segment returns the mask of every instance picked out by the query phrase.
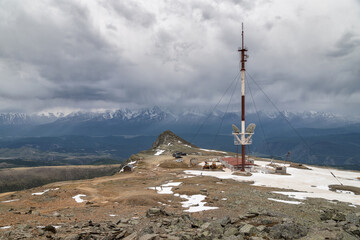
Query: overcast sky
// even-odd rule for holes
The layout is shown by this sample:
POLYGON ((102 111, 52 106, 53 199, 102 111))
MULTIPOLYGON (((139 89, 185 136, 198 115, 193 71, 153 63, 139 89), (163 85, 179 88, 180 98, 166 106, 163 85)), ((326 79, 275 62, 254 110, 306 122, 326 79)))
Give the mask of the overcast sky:
MULTIPOLYGON (((0 0, 0 112, 24 112, 110 109, 154 106, 208 109, 216 104, 239 70, 239 57, 237 50, 241 43, 241 21, 245 24, 245 39, 249 52, 247 71, 282 110, 295 111, 315 110, 350 116, 360 116, 360 0, 238 0, 80 0, 0 0)), ((270 106, 255 85, 248 79, 253 94, 260 110, 269 110, 270 106)), ((231 102, 239 103, 240 91, 238 88, 231 102)), ((229 96, 222 103, 225 107, 229 96)), ((246 100, 251 100, 249 93, 246 100)))

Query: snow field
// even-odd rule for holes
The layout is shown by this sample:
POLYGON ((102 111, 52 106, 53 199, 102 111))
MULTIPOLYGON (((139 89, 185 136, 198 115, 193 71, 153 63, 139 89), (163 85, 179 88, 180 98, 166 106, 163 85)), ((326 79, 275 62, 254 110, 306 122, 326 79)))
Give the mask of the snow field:
MULTIPOLYGON (((222 172, 218 171, 207 171, 189 170, 183 171, 187 174, 194 175, 212 176, 221 179, 232 179, 238 181, 253 181, 255 186, 273 187, 291 190, 295 190, 300 192, 285 191, 287 192, 277 192, 275 193, 286 195, 292 198, 303 200, 307 198, 323 198, 329 200, 336 200, 356 205, 360 205, 360 196, 351 194, 346 191, 335 192, 330 190, 328 186, 331 185, 339 185, 339 182, 333 177, 328 169, 316 167, 309 167, 311 170, 300 169, 288 167, 287 172, 291 175, 282 175, 259 173, 252 173, 252 176, 242 176, 232 175, 232 172, 228 169, 222 172)), ((359 172, 330 169, 345 186, 352 186, 360 188, 360 182, 357 178, 360 174, 359 172)), ((255 164, 265 167, 270 162, 259 161, 255 161, 255 164)))

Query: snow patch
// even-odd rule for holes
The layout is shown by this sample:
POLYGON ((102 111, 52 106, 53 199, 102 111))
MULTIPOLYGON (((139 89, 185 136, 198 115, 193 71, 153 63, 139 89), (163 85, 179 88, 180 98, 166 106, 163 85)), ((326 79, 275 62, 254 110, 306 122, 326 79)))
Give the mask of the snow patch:
POLYGON ((218 209, 218 207, 203 206, 207 203, 202 201, 205 200, 206 196, 204 195, 198 194, 196 195, 189 196, 185 195, 180 195, 180 197, 185 199, 188 201, 181 202, 183 208, 190 208, 186 210, 183 211, 186 212, 197 212, 209 210, 218 209))
POLYGON ((10 226, 2 226, 4 227, 0 227, 0 230, 10 229, 12 227, 10 226))
POLYGON ((164 184, 160 186, 154 187, 149 187, 148 189, 154 190, 157 191, 158 194, 173 194, 172 188, 175 186, 179 186, 182 182, 171 182, 164 184))
POLYGON ((49 191, 54 191, 59 190, 59 188, 56 188, 52 189, 47 189, 42 192, 32 193, 32 195, 37 196, 43 195, 45 193, 49 191))
POLYGON ((83 194, 79 194, 77 195, 73 197, 72 197, 77 203, 81 203, 86 201, 88 200, 81 199, 81 197, 85 197, 87 196, 83 194))
POLYGON ((164 150, 157 150, 155 154, 154 155, 156 156, 160 155, 166 151, 164 150))
POLYGON ((322 185, 324 186, 313 186, 311 187, 316 187, 316 188, 325 190, 329 190, 329 187, 326 185, 322 185))
POLYGON ((226 154, 226 152, 220 151, 215 150, 205 149, 200 148, 200 150, 210 152, 215 152, 222 153, 226 154))
POLYGON ((284 203, 290 204, 294 204, 298 205, 299 204, 304 204, 302 202, 294 201, 289 201, 277 199, 272 198, 268 198, 268 200, 279 202, 284 203))
POLYGON ((32 195, 36 195, 37 196, 42 195, 47 192, 51 190, 49 189, 47 189, 42 192, 32 193, 32 195))
POLYGON ((307 196, 308 193, 306 192, 287 192, 273 191, 273 193, 285 195, 291 198, 292 198, 300 200, 306 200, 307 196))
POLYGON ((188 175, 190 176, 184 176, 183 179, 196 177, 194 176, 188 175))
POLYGON ((6 203, 18 201, 21 199, 14 199, 10 200, 3 201, 0 203, 6 203))
POLYGON ((336 190, 337 194, 338 193, 346 194, 355 195, 354 192, 350 191, 342 190, 336 190))

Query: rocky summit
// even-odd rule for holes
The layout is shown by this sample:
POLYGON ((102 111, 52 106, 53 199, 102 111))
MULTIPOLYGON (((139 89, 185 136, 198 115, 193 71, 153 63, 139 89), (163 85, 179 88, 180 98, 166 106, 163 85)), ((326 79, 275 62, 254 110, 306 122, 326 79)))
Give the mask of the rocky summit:
POLYGON ((196 146, 187 141, 173 133, 172 131, 168 130, 167 130, 162 133, 161 133, 153 144, 152 147, 153 149, 157 148, 162 145, 169 145, 167 146, 174 145, 184 145, 184 144, 191 147, 195 147, 196 149, 196 146))
MULTIPOLYGON (((138 153, 127 160, 134 168, 123 169, 112 176, 101 177, 92 179, 52 183, 38 188, 0 194, 0 239, 62 239, 66 240, 95 239, 157 240, 168 239, 188 240, 193 239, 315 239, 360 239, 359 181, 360 172, 332 170, 343 184, 338 186, 328 170, 308 165, 300 168, 295 164, 287 164, 287 174, 268 174, 261 172, 254 172, 250 174, 238 174, 226 168, 204 169, 204 162, 216 162, 223 157, 234 153, 197 148, 169 131, 159 136, 152 149, 138 153), (172 156, 172 152, 180 148, 188 150, 187 154, 177 159, 172 156)), ((281 163, 267 159, 250 157, 258 168, 281 163)))

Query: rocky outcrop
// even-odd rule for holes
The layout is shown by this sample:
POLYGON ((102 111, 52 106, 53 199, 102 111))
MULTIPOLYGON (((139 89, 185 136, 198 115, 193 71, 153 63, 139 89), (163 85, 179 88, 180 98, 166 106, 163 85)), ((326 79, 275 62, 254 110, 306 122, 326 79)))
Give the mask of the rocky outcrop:
POLYGON ((138 154, 132 154, 124 163, 125 165, 131 163, 140 161, 144 159, 144 157, 143 157, 138 154))
POLYGON ((196 146, 187 141, 173 133, 172 131, 168 130, 167 130, 162 133, 161 133, 153 144, 152 147, 152 149, 154 149, 162 145, 167 145, 171 144, 176 145, 180 143, 181 144, 185 144, 189 146, 197 148, 196 147, 196 146))

